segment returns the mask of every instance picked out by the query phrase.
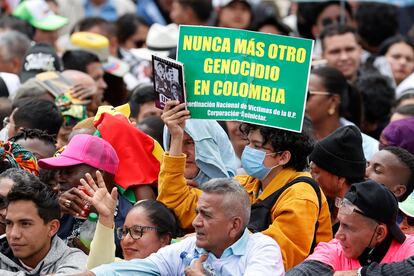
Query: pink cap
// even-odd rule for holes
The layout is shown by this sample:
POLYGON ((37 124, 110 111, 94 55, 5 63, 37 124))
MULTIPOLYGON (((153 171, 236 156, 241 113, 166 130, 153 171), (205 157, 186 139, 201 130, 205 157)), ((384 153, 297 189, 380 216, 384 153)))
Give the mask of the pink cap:
POLYGON ((37 162, 41 168, 54 170, 69 166, 85 164, 112 174, 115 175, 118 168, 119 160, 115 151, 109 143, 103 139, 95 136, 84 134, 78 134, 73 137, 60 156, 42 159, 37 162))

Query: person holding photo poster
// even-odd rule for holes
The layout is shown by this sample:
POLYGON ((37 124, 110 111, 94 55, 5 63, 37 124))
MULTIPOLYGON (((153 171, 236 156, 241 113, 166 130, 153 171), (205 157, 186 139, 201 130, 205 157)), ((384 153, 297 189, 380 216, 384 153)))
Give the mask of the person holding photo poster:
MULTIPOLYGON (((332 234, 329 210, 326 198, 307 170, 307 157, 313 149, 313 142, 308 133, 302 130, 313 42, 309 40, 240 30, 208 27, 180 26, 180 35, 177 54, 177 60, 185 66, 186 105, 175 102, 167 102, 162 117, 171 134, 170 153, 165 154, 159 176, 158 199, 175 211, 184 228, 191 228, 191 222, 196 215, 195 208, 202 191, 195 188, 189 189, 184 178, 186 157, 183 153, 183 141, 185 122, 190 115, 194 119, 242 121, 241 130, 248 140, 241 156, 241 164, 247 175, 234 177, 248 191, 252 213, 248 226, 252 232, 261 232, 273 238, 280 245, 285 271, 306 259, 318 242, 331 240, 332 234)), ((205 240, 210 237, 202 236, 205 240)))
MULTIPOLYGON (((243 167, 248 175, 235 177, 248 193, 252 206, 252 214, 248 227, 253 232, 261 232, 273 238, 280 245, 285 269, 286 271, 302 261, 310 254, 317 243, 331 240, 332 236, 330 217, 327 201, 320 189, 312 180, 309 173, 305 172, 308 156, 312 149, 312 140, 305 132, 299 133, 267 127, 243 123, 240 129, 247 135, 249 143, 244 149, 241 160, 243 167)), ((159 177, 158 195, 157 199, 173 210, 184 228, 191 229, 191 223, 196 216, 195 208, 203 191, 196 188, 191 188, 187 185, 185 177, 186 163, 186 156, 183 152, 183 142, 185 123, 190 117, 189 111, 184 109, 186 104, 179 104, 175 101, 169 101, 166 105, 162 117, 171 135, 169 152, 164 155, 163 161, 159 177)), ((210 237, 202 237, 206 240, 210 237)))
MULTIPOLYGON (((187 120, 183 129, 174 130, 168 127, 164 127, 163 141, 165 150, 169 151, 174 143, 181 143, 181 151, 186 157, 185 161, 184 176, 185 180, 188 185, 200 188, 203 183, 213 178, 225 178, 234 177, 236 173, 236 158, 234 150, 231 143, 222 127, 215 120, 187 120), (180 135, 183 130, 183 136, 180 135)), ((168 157, 164 155, 164 160, 168 157)), ((185 104, 179 105, 184 106, 185 104)))
POLYGON ((157 98, 155 102, 155 106, 162 109, 164 108, 165 104, 168 100, 177 100, 184 103, 186 97, 185 96, 184 73, 184 68, 182 63, 176 61, 171 59, 153 55, 152 60, 153 68, 155 68, 153 76, 154 80, 154 89, 157 95, 157 98))

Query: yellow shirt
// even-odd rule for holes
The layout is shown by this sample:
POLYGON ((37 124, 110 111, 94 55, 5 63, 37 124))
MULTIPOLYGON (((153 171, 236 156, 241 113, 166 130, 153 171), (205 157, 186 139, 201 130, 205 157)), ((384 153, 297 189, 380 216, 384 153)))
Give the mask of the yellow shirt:
POLYGON ((196 215, 195 210, 197 205, 198 199, 202 192, 201 190, 187 186, 184 174, 186 159, 185 153, 180 156, 171 156, 167 153, 164 153, 163 160, 161 164, 160 173, 158 179, 158 195, 157 200, 163 203, 175 213, 180 222, 182 228, 186 230, 192 230, 192 222, 196 215))

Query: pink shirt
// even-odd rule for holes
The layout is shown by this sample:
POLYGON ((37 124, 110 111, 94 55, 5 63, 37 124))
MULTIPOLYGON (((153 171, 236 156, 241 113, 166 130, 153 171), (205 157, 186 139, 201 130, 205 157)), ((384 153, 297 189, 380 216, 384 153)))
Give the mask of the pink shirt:
MULTIPOLYGON (((361 265, 357 259, 350 259, 345 256, 342 247, 337 239, 334 239, 327 243, 321 241, 315 249, 313 254, 309 256, 306 260, 316 260, 331 266, 334 271, 353 270, 358 269, 361 265)), ((392 242, 388 251, 380 263, 382 264, 384 263, 399 262, 404 260, 414 255, 414 236, 406 236, 406 239, 403 244, 400 244, 395 241, 392 242)))

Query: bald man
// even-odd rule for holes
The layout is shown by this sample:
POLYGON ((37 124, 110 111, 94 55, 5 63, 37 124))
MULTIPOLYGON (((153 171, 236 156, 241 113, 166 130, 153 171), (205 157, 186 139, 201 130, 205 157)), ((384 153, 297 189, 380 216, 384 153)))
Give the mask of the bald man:
POLYGON ((74 85, 72 96, 80 100, 85 101, 91 100, 87 107, 88 111, 94 113, 97 109, 101 103, 103 98, 103 94, 98 93, 98 90, 95 82, 92 77, 85 73, 80 71, 74 70, 66 70, 62 72, 63 77, 64 77, 73 83, 74 85))

